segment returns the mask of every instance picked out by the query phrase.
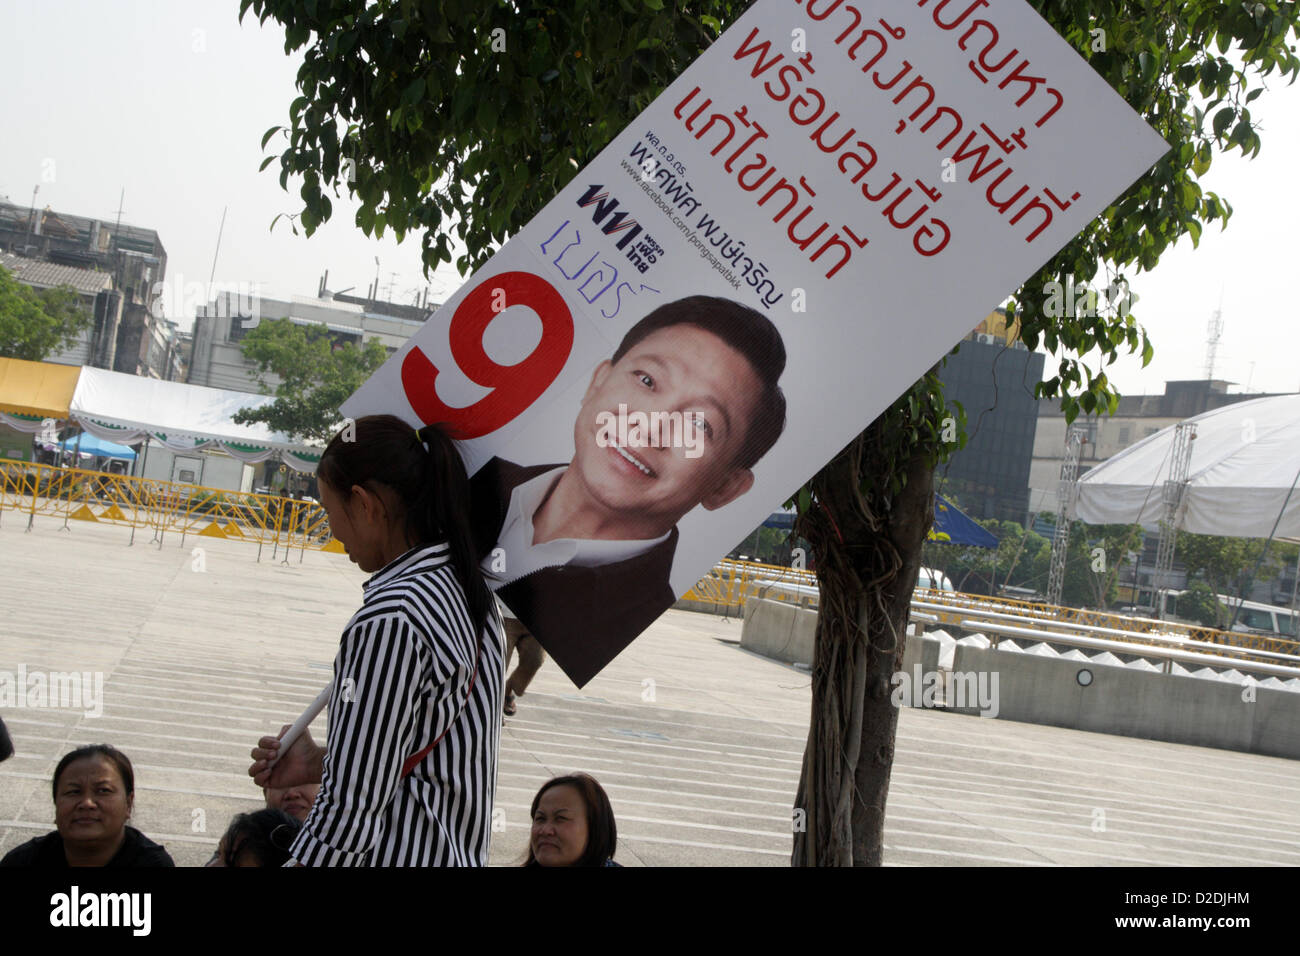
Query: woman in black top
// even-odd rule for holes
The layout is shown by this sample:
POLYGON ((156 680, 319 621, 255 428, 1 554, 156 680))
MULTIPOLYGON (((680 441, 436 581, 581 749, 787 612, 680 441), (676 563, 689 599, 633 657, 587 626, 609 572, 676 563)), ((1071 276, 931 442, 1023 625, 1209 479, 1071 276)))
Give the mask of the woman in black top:
POLYGON ((589 774, 577 773, 551 779, 544 784, 534 797, 530 811, 532 822, 529 850, 524 866, 555 867, 622 867, 613 860, 617 842, 617 829, 611 804, 602 786, 589 774))
POLYGON ((125 825, 133 806, 133 773, 130 760, 110 745, 100 744, 80 748, 64 756, 55 770, 53 785, 57 830, 16 847, 0 861, 0 866, 54 868, 77 867, 173 867, 174 863, 163 847, 151 841, 135 828, 125 825))

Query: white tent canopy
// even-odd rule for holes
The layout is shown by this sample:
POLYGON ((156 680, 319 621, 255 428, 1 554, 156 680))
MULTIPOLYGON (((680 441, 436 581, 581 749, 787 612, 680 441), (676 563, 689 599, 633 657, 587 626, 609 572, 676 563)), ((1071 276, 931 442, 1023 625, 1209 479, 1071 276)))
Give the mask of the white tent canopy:
POLYGON ((277 454, 289 465, 301 471, 313 472, 322 450, 290 440, 286 434, 271 431, 263 424, 238 425, 232 419, 238 409, 263 406, 273 401, 271 397, 147 378, 88 367, 82 368, 69 409, 69 416, 95 437, 127 445, 149 436, 174 451, 184 452, 216 447, 247 463, 257 463, 277 454))
MULTIPOLYGON (((1187 419, 1197 426, 1178 526, 1183 531, 1224 536, 1298 538, 1300 530, 1300 395, 1286 395, 1243 401, 1187 419)), ((1170 426, 1105 461, 1079 479, 1076 517, 1089 524, 1138 523, 1150 528, 1158 525, 1163 510, 1162 489, 1170 471, 1175 426, 1170 426)))

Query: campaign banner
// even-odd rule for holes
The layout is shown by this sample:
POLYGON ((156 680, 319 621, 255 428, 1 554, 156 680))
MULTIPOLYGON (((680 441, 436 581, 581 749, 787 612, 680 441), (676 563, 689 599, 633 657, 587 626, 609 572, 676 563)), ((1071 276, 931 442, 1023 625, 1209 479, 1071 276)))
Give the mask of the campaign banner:
POLYGON ((463 440, 485 570, 495 591, 577 685, 582 686, 1112 200, 1167 150, 1167 144, 1022 0, 933 0, 847 3, 839 0, 759 0, 429 319, 341 408, 346 416, 393 413, 415 425, 442 422, 463 440))

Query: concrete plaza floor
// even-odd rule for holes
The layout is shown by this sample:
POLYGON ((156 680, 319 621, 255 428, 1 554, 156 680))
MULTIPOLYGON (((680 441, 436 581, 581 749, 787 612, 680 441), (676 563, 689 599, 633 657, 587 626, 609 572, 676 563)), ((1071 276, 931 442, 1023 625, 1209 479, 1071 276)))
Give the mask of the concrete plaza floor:
MULTIPOLYGON (((90 671, 104 674, 102 716, 69 707, 0 707, 19 753, 0 767, 0 853, 53 827, 50 775, 60 756, 79 744, 107 741, 127 752, 136 768, 135 825, 168 848, 180 866, 206 861, 232 814, 261 807, 261 795, 245 774, 254 741, 295 717, 328 680, 339 632, 359 602, 363 574, 342 555, 292 552, 288 560, 242 542, 169 535, 160 548, 143 532, 116 526, 38 517, 28 533, 25 514, 0 514, 0 671, 90 671)), ((581 692, 549 663, 502 732, 497 801, 505 828, 493 836, 492 863, 517 864, 527 847, 529 799, 552 775, 581 769, 596 775, 611 795, 619 826, 618 860, 626 865, 787 865, 791 843, 791 813, 809 716, 809 675, 739 649, 739 621, 671 610, 581 692)), ((931 711, 908 710, 901 714, 886 826, 886 863, 900 865, 1300 865, 1300 762, 931 711)), ((318 741, 325 738, 324 717, 312 729, 318 741)))

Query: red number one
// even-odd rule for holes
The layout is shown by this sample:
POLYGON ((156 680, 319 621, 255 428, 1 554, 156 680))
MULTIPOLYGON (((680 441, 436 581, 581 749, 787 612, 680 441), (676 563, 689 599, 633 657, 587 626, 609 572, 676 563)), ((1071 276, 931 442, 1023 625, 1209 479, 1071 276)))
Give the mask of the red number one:
POLYGON ((439 399, 434 385, 440 372, 418 347, 412 349, 402 362, 401 379, 409 403, 422 422, 445 424, 454 438, 473 439, 498 430, 527 409, 557 377, 570 354, 574 334, 573 317, 562 296, 544 279, 529 272, 513 271, 491 277, 468 294, 457 308, 450 325, 450 342, 453 359, 467 378, 493 391, 474 404, 461 408, 450 407, 439 399), (487 356, 482 341, 484 330, 502 309, 517 305, 531 308, 542 321, 542 336, 536 347, 523 361, 511 366, 499 365, 487 356))

